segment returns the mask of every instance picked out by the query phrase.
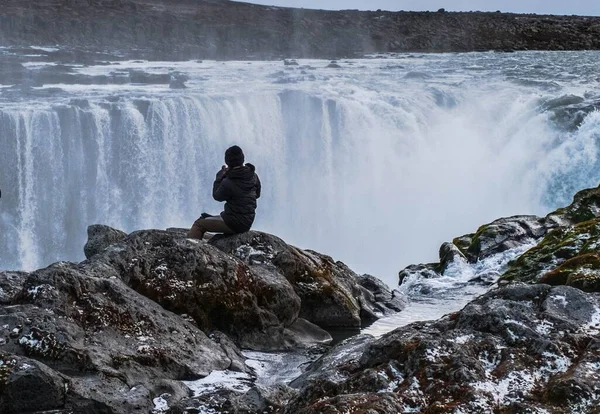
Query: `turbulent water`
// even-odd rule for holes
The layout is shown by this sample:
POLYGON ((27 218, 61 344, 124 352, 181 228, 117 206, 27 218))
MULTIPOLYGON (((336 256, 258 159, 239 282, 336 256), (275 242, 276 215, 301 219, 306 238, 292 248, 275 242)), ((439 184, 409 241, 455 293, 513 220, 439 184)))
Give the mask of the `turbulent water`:
MULTIPOLYGON (((596 185, 600 179, 599 143, 600 121, 600 72, 596 71, 600 52, 530 52, 509 54, 394 55, 338 62, 339 68, 327 68, 329 61, 301 60, 298 66, 284 66, 283 62, 169 62, 119 61, 95 66, 71 65, 74 74, 95 76, 136 69, 155 74, 186 73, 186 89, 170 89, 168 84, 45 84, 20 95, 6 85, 0 86, 0 269, 34 269, 58 260, 82 260, 87 225, 100 222, 128 231, 145 228, 187 227, 204 211, 218 213, 220 205, 211 200, 211 184, 228 145, 240 144, 260 175, 263 186, 255 228, 274 233, 290 243, 329 254, 358 271, 371 273, 396 286, 398 270, 411 263, 436 260, 440 243, 476 229, 480 224, 511 214, 543 214, 556 206, 567 204, 577 190, 596 185)), ((31 57, 30 69, 45 69, 53 64, 31 57)))

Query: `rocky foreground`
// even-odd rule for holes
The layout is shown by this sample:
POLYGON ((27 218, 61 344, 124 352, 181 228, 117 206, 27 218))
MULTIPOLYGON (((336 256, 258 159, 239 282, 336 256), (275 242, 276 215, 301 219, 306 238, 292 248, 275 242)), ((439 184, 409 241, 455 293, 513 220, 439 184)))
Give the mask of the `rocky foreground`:
POLYGON ((412 266, 400 272, 401 282, 417 277, 440 278, 458 263, 472 263, 522 245, 535 245, 512 262, 499 280, 499 285, 461 309, 436 321, 417 322, 377 338, 357 334, 361 326, 387 314, 402 311, 405 302, 374 277, 357 275, 343 264, 314 251, 298 249, 269 234, 253 232, 232 236, 215 236, 207 242, 187 239, 182 229, 137 231, 129 235, 105 226, 90 226, 85 252, 88 259, 80 263, 61 262, 31 273, 0 272, 0 411, 4 413, 44 412, 63 413, 388 413, 411 412, 436 413, 598 413, 600 395, 600 187, 578 193, 572 205, 544 217, 522 216, 500 219, 441 246, 440 263, 412 266), (261 365, 248 359, 248 350, 278 352, 284 362, 301 350, 314 361, 284 382, 259 380, 261 365), (332 334, 343 330, 348 339, 331 346, 332 334), (216 386, 224 377, 239 379, 237 386, 216 386), (206 388, 200 394, 196 388, 199 382, 206 388))
MULTIPOLYGON (((404 52, 459 52, 501 50, 571 50, 600 49, 600 17, 521 15, 502 13, 397 12, 344 10, 340 11, 310 10, 263 6, 220 0, 74 0, 64 1, 42 0, 3 0, 0 18, 0 46, 58 45, 74 48, 66 54, 74 55, 91 51, 97 53, 96 59, 106 59, 106 52, 133 58, 160 59, 233 59, 328 58, 356 57, 369 53, 404 52)), ((55 61, 64 56, 64 51, 55 55, 55 61)))
MULTIPOLYGON (((200 379, 214 372, 252 373, 239 348, 261 351, 288 351, 294 349, 319 349, 332 341, 331 332, 357 333, 361 326, 381 316, 402 310, 404 303, 375 278, 357 275, 341 263, 319 253, 297 249, 268 234, 252 232, 230 237, 216 236, 209 243, 186 238, 186 231, 176 229, 141 231, 128 235, 105 226, 91 226, 85 250, 88 260, 80 263, 61 262, 31 273, 17 272, 0 272, 0 412, 17 413, 51 410, 67 413, 149 413, 154 407, 153 400, 161 396, 172 405, 191 394, 182 382, 200 379)), ((221 411, 229 398, 214 401, 213 408, 221 411)))

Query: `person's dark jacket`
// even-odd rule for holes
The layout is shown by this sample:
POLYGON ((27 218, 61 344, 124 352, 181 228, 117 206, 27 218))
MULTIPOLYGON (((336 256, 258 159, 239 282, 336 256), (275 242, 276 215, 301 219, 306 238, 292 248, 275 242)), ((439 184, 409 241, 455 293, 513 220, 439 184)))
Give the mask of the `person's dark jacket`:
POLYGON ((221 217, 227 226, 235 232, 241 233, 250 230, 255 218, 255 212, 257 205, 256 200, 260 197, 261 189, 261 184, 257 174, 255 172, 255 168, 251 163, 244 166, 232 169, 226 172, 222 171, 218 172, 213 187, 213 198, 217 201, 226 201, 221 217))

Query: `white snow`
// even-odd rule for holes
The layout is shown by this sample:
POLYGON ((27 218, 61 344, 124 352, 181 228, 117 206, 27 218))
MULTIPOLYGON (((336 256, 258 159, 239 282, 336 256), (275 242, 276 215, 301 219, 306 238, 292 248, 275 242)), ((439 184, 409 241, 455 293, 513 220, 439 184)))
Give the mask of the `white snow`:
POLYGON ((541 335, 547 335, 551 332, 555 325, 551 322, 546 320, 542 320, 537 324, 535 328, 536 332, 540 334, 541 335))
POLYGON ((138 347, 137 350, 138 353, 146 353, 150 352, 153 348, 149 345, 142 345, 138 347))
POLYGON ((582 327, 582 330, 586 331, 589 333, 593 333, 598 334, 598 331, 600 331, 600 308, 596 306, 594 313, 591 315, 590 322, 582 327))
POLYGON ((166 413, 169 409, 170 408, 166 399, 171 395, 168 394, 162 394, 162 395, 153 399, 154 409, 152 410, 152 414, 157 414, 166 413))
POLYGON ((19 339, 19 344, 26 346, 29 348, 33 348, 37 347, 40 343, 40 341, 36 339, 33 338, 32 335, 25 335, 19 339))
POLYGON ((472 334, 468 334, 466 335, 459 336, 455 338, 454 337, 454 342, 457 344, 461 345, 466 343, 474 338, 474 335, 472 334))
POLYGON ((250 383, 251 385, 252 378, 249 374, 227 370, 223 371, 213 371, 207 377, 194 381, 184 381, 184 384, 188 386, 193 392, 194 397, 196 397, 212 393, 220 389, 224 389, 241 393, 245 393, 251 389, 250 383))
POLYGON ((28 289, 28 294, 31 295, 33 299, 36 299, 41 290, 42 294, 45 290, 51 290, 55 288, 50 285, 46 284, 42 284, 28 289))

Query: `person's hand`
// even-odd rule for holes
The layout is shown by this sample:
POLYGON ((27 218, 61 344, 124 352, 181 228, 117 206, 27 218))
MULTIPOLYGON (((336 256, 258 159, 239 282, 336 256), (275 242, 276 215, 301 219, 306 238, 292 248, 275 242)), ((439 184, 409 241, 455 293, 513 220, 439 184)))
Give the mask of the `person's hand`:
POLYGON ((225 165, 223 165, 220 171, 216 174, 217 179, 223 178, 228 171, 229 170, 227 166, 225 165))

